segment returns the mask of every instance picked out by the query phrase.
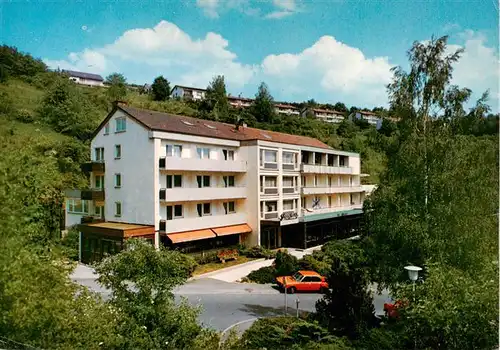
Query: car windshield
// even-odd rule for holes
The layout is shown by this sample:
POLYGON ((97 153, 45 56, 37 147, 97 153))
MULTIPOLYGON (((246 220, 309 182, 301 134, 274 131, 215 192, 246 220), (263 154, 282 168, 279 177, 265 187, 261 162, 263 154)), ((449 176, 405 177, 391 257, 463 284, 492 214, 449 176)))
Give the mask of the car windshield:
POLYGON ((295 280, 300 282, 302 280, 303 276, 303 275, 298 272, 294 274, 293 277, 295 280))

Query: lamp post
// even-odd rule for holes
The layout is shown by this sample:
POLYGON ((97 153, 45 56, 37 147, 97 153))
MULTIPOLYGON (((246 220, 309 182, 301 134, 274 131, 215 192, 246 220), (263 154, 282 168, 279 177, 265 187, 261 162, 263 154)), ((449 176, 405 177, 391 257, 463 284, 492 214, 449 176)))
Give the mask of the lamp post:
MULTIPOLYGON (((415 284, 418 278, 418 273, 423 269, 417 266, 405 266, 404 269, 407 270, 409 279, 413 282, 413 301, 415 304, 415 284)), ((415 350, 416 349, 417 343, 417 338, 415 333, 414 346, 415 350)))
POLYGON ((299 318, 299 305, 300 301, 298 297, 296 299, 296 317, 299 318))
POLYGON ((284 308, 285 316, 287 316, 287 290, 286 277, 284 277, 284 305, 285 303, 284 308))
POLYGON ((405 266, 404 269, 408 271, 408 274, 409 278, 413 283, 413 289, 414 303, 415 301, 415 282, 416 282, 418 278, 418 274, 422 269, 422 268, 415 266, 405 266))

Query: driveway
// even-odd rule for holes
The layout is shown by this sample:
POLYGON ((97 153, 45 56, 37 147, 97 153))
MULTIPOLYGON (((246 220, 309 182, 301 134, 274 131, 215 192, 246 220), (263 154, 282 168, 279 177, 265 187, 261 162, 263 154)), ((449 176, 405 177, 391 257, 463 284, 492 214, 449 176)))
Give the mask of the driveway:
MULTIPOLYGON (((285 296, 271 286, 259 284, 226 282, 219 279, 210 278, 192 279, 174 290, 177 301, 184 297, 193 305, 200 305, 204 308, 199 319, 203 325, 222 331, 237 323, 261 317, 283 315, 285 296)), ((104 298, 108 298, 110 293, 96 282, 96 276, 90 268, 84 265, 78 265, 71 277, 75 281, 87 287, 92 290, 102 294, 104 298)), ((295 300, 299 299, 299 310, 310 312, 315 311, 315 302, 323 296, 319 294, 306 293, 308 294, 296 294, 287 296, 289 314, 295 314, 296 307, 295 300)), ((381 295, 375 295, 374 304, 377 313, 383 313, 383 303, 390 300, 386 292, 381 295)))

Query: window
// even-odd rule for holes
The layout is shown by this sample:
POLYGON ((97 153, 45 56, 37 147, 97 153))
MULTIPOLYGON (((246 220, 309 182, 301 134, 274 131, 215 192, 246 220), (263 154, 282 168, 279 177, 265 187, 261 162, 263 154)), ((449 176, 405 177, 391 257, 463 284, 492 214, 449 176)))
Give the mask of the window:
POLYGON ((122 132, 126 131, 126 118, 122 117, 120 118, 116 118, 116 127, 115 132, 122 132))
POLYGON ((176 157, 180 158, 182 154, 182 146, 180 145, 167 145, 166 148, 166 153, 167 157, 176 157))
POLYGON ((223 205, 225 212, 225 214, 235 213, 235 202, 233 201, 229 202, 224 202, 223 205))
POLYGON ((115 188, 120 188, 121 186, 121 174, 115 174, 115 188))
POLYGON ((270 187, 273 188, 277 187, 277 178, 275 177, 265 177, 265 187, 268 188, 270 187))
POLYGON ((318 177, 316 174, 314 177, 314 186, 316 187, 318 184, 318 177))
POLYGON ((200 159, 210 159, 210 149, 208 148, 197 148, 197 152, 199 160, 200 159))
POLYGON ((89 206, 87 201, 86 200, 76 199, 68 199, 66 208, 69 213, 80 214, 87 214, 88 212, 89 206))
POLYGON ((224 160, 228 160, 233 161, 234 159, 234 151, 232 150, 223 150, 224 160))
POLYGON ((329 195, 328 198, 328 207, 332 207, 332 199, 329 195))
POLYGON ((201 203, 197 204, 197 210, 198 214, 200 217, 203 216, 211 215, 211 203, 201 203))
POLYGON ((294 200, 284 200, 283 203, 283 211, 287 211, 295 209, 294 208, 294 200))
POLYGON ((234 187, 235 185, 235 177, 233 176, 223 176, 224 183, 225 187, 234 187))
POLYGON ((282 154, 283 158, 282 162, 286 164, 294 164, 295 162, 295 154, 291 152, 283 152, 282 154))
POLYGON ((110 131, 110 128, 109 123, 107 123, 104 128, 104 135, 108 135, 110 131))
POLYGON ((168 188, 178 187, 182 187, 182 175, 167 175, 166 179, 167 187, 168 188))
POLYGON ((115 215, 116 217, 120 217, 122 213, 122 207, 121 202, 115 202, 115 215))
POLYGON ((277 202, 275 201, 271 201, 269 202, 265 202, 266 212, 276 212, 277 210, 277 202))
POLYGON ((197 178, 198 188, 206 187, 210 187, 210 176, 204 175, 198 175, 197 178))
POLYGON ((100 162, 104 161, 104 148, 102 147, 97 147, 99 148, 95 148, 95 160, 96 162, 100 162))
POLYGON ((171 220, 175 218, 182 218, 183 216, 183 206, 181 205, 170 205, 166 207, 167 216, 167 220, 171 220))
POLYGON ((120 159, 121 157, 121 145, 115 145, 115 159, 120 159))
POLYGON ((95 175, 95 188, 98 189, 103 189, 104 187, 104 176, 102 175, 95 175))
POLYGON ((332 185, 332 177, 330 177, 332 176, 328 177, 328 184, 330 188, 332 185))
POLYGON ((102 206, 95 206, 94 211, 94 215, 98 217, 103 218, 104 214, 104 207, 102 206))
POLYGON ((283 187, 289 187, 287 188, 294 187, 294 178, 292 177, 285 177, 284 175, 283 180, 283 187))
POLYGON ((264 153, 264 158, 266 163, 276 163, 277 161, 277 151, 265 150, 264 153))

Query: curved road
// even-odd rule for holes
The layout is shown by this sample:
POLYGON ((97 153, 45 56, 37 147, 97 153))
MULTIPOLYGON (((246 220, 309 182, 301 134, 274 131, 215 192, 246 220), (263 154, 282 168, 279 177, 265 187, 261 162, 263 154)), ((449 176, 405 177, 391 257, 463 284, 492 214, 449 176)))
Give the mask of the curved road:
MULTIPOLYGON (((200 305, 204 308, 199 321, 204 325, 222 331, 239 322, 261 317, 284 315, 284 295, 270 285, 265 285, 245 283, 226 282, 209 278, 202 278, 189 281, 184 285, 176 288, 174 292, 178 300, 185 298, 193 305, 200 305)), ((78 265, 71 277, 76 282, 102 294, 104 298, 109 297, 109 291, 105 289, 96 282, 96 276, 91 269, 83 265, 78 265)), ((288 302, 288 313, 295 316, 296 310, 295 299, 299 299, 299 310, 309 312, 314 311, 316 302, 323 295, 310 293, 301 293, 287 296, 288 302)), ((387 293, 374 296, 374 305, 377 314, 381 314, 383 310, 383 303, 389 301, 387 293)))

